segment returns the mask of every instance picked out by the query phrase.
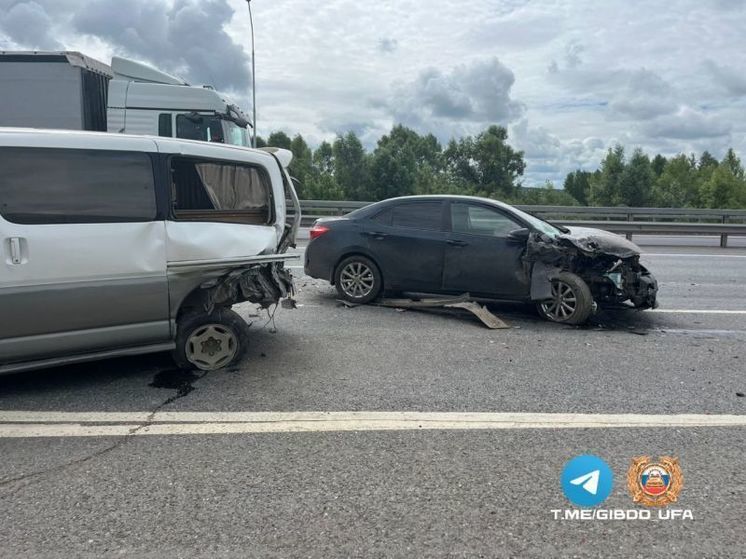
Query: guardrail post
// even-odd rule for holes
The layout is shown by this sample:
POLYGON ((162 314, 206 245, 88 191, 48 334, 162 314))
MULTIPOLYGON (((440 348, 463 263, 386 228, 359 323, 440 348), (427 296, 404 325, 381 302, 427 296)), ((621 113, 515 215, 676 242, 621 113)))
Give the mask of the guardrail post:
MULTIPOLYGON (((631 213, 627 213, 627 220, 628 222, 632 222, 633 220, 633 214, 631 213)), ((628 232, 625 236, 627 240, 632 240, 632 233, 628 232)))
MULTIPOLYGON (((728 235, 726 234, 721 234, 720 239, 720 247, 722 248, 726 248, 727 246, 728 235)), ((722 223, 727 223, 728 219, 728 215, 723 215, 722 218, 722 223)))

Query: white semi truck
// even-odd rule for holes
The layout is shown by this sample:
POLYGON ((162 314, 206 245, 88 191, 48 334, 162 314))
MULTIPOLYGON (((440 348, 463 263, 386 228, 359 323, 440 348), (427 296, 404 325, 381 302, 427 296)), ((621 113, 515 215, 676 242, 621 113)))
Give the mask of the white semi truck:
POLYGON ((181 79, 141 63, 114 56, 110 66, 78 52, 16 52, 0 51, 0 126, 101 131, 183 138, 245 146, 250 146, 249 120, 239 108, 210 86, 194 86, 181 79))

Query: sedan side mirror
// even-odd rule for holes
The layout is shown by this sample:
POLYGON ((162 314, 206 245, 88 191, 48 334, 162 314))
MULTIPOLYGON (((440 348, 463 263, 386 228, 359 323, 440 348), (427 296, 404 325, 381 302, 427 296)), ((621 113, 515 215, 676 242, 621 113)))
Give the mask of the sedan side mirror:
POLYGON ((522 243, 527 241, 531 231, 527 228, 521 228, 510 231, 508 235, 508 240, 518 243, 522 243))

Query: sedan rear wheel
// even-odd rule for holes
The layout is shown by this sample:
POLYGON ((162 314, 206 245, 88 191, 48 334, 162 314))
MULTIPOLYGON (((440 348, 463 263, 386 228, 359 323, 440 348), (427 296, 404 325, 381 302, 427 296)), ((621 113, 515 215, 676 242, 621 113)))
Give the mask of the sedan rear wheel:
POLYGON ((575 274, 564 272, 552 281, 551 288, 551 300, 537 304, 539 313, 548 320, 561 323, 577 325, 586 322, 593 309, 593 299, 590 290, 585 282, 575 274))
POLYGON ((352 256, 343 260, 338 266, 335 273, 335 285, 340 296, 347 301, 360 304, 368 303, 377 297, 382 288, 382 281, 380 272, 375 264, 368 258, 361 256, 352 256))

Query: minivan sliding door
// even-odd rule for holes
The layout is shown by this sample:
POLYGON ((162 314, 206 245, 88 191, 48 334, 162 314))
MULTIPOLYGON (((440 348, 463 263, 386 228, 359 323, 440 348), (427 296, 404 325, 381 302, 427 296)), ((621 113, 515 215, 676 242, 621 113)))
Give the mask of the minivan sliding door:
MULTIPOLYGON (((0 292, 0 364, 20 360, 33 360, 105 349, 144 345, 169 341, 168 290, 166 275, 165 228, 163 218, 157 215, 152 161, 148 152, 0 146, 0 292)), ((142 150, 153 149, 153 142, 142 139, 142 150)))

